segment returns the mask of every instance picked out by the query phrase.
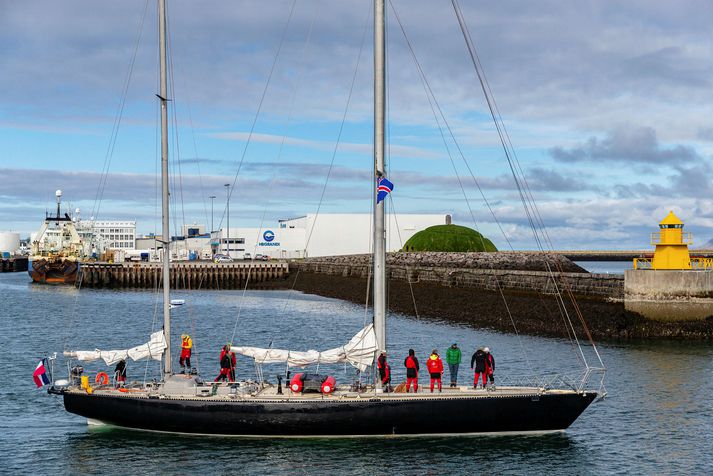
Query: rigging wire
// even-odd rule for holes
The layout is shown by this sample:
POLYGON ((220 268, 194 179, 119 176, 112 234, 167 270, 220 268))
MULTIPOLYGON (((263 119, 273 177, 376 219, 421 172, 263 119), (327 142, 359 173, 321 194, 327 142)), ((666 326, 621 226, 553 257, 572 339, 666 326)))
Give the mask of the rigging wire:
MULTIPOLYGON (((552 243, 547 233, 541 216, 519 162, 513 148, 488 83, 461 10, 457 0, 451 0, 462 33, 493 120, 515 182, 536 242, 540 251, 546 251, 542 241, 548 244, 548 249, 553 249, 552 243)), ((544 259, 545 263, 555 288, 558 303, 571 329, 582 359, 587 367, 589 367, 564 301, 548 259, 544 259)), ((602 367, 604 366, 600 355, 569 285, 565 282, 566 292, 572 303, 576 314, 602 367)), ((561 266, 556 262, 557 269, 562 272, 561 266)))
POLYGON ((252 122, 248 137, 243 148, 242 154, 231 185, 228 189, 228 195, 226 205, 220 220, 218 229, 220 229, 224 218, 226 217, 228 204, 236 184, 246 156, 247 150, 251 142, 257 121, 261 112, 264 101, 279 57, 283 47, 288 30, 292 20, 297 0, 293 0, 286 23, 285 23, 278 48, 276 52, 263 90, 254 116, 252 122))
MULTIPOLYGON (((396 18, 418 71, 427 100, 431 109, 445 148, 458 182, 461 191, 463 195, 471 217, 475 227, 477 228, 477 223, 472 209, 456 166, 441 124, 441 120, 445 121, 445 117, 431 88, 427 78, 420 64, 403 25, 393 3, 394 2, 388 1, 396 18), (439 112, 442 119, 439 119, 439 112)), ((501 284, 495 272, 494 265, 491 264, 490 269, 503 304, 519 343, 523 357, 531 370, 534 369, 530 361, 528 355, 506 298, 501 284)), ((485 244, 484 239, 481 234, 481 244, 485 250, 485 244)), ((457 143, 454 136, 452 140, 457 143)))

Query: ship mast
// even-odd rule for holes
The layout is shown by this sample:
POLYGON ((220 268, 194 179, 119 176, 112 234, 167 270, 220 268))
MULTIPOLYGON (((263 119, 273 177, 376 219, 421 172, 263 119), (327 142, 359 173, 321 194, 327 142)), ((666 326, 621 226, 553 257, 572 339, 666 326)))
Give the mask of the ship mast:
MULTIPOLYGON (((373 199, 375 202, 378 191, 378 179, 385 176, 385 37, 385 0, 375 0, 374 5, 374 145, 374 194, 373 199)), ((380 352, 386 350, 386 328, 385 324, 386 312, 386 281, 385 266, 386 256, 385 251, 386 247, 384 209, 386 200, 374 204, 374 249, 373 262, 374 284, 373 296, 374 312, 374 325, 378 350, 380 352)))
POLYGON ((166 9, 165 0, 158 0, 159 14, 159 45, 160 67, 160 91, 159 98, 161 106, 161 166, 162 188, 162 232, 163 252, 163 304, 164 332, 166 343, 164 358, 164 374, 171 375, 171 343, 170 320, 170 247, 169 208, 168 154, 167 81, 167 43, 166 20, 166 9))

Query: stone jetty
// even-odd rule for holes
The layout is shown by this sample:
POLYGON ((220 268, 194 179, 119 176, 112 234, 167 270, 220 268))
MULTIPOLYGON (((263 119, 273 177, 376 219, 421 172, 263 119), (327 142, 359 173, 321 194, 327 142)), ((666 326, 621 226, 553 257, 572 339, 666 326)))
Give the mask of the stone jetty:
MULTIPOLYGON (((264 283, 284 280, 288 274, 288 264, 284 262, 249 262, 227 263, 197 262, 173 262, 170 267, 171 287, 175 289, 238 289, 245 286, 258 287, 264 283)), ((81 263, 77 283, 81 287, 132 288, 155 288, 161 285, 162 263, 81 263)))

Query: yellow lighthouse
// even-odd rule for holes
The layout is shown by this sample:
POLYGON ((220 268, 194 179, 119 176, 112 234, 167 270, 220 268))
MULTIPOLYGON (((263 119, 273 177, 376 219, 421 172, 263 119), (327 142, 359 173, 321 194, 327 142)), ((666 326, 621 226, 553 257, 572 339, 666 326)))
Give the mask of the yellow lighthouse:
POLYGON ((660 232, 651 234, 651 244, 655 246, 655 251, 651 267, 656 270, 683 270, 692 269, 688 246, 693 243, 692 236, 690 232, 683 233, 683 222, 671 211, 659 224, 660 232))

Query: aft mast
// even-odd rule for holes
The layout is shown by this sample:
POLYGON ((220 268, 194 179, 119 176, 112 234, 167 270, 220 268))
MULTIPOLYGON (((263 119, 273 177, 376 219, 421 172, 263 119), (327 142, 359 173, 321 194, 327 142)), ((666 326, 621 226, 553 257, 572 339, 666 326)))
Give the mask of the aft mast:
MULTIPOLYGON (((379 178, 385 177, 385 75, 385 4, 384 0, 374 0, 374 97, 374 182, 375 192, 373 198, 376 202, 379 178)), ((378 353, 386 350, 386 328, 385 324, 386 310, 386 298, 385 249, 386 245, 384 212, 385 200, 374 204, 374 251, 373 262, 374 284, 373 298, 374 308, 374 324, 378 353)))
POLYGON ((163 305, 164 331, 166 346, 164 357, 164 374, 168 376, 172 374, 171 361, 170 302, 170 244, 169 211, 168 153, 167 84, 167 44, 166 21, 166 11, 165 0, 159 0, 159 42, 160 64, 160 92, 159 96, 161 107, 161 158, 162 192, 162 231, 163 253, 163 305))

